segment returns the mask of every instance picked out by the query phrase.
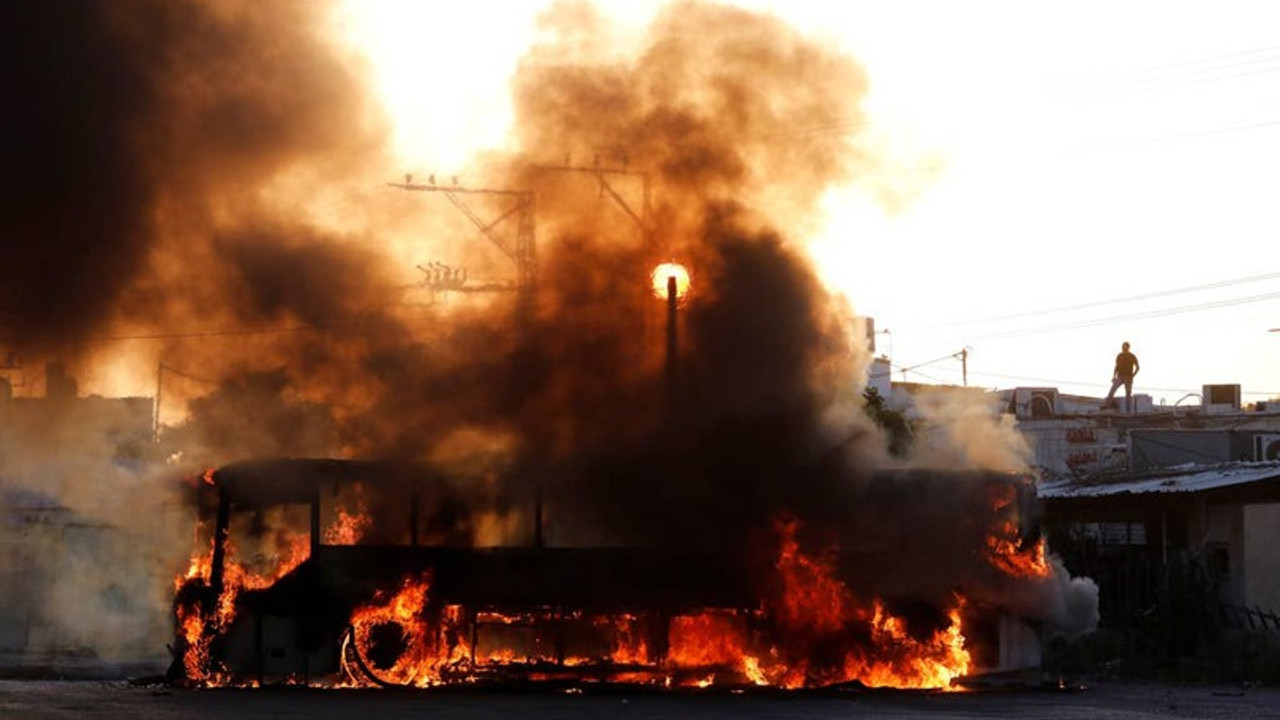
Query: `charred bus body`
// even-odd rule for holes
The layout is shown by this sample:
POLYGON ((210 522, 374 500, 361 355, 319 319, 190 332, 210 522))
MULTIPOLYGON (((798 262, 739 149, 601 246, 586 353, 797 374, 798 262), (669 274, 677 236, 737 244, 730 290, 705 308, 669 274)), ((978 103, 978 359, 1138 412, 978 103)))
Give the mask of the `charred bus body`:
POLYGON ((991 472, 886 471, 863 482, 848 513, 851 535, 808 555, 794 532, 804 519, 784 518, 775 522, 767 548, 728 554, 721 548, 543 544, 541 528, 512 528, 512 517, 545 522, 542 507, 498 518, 451 489, 458 481, 428 466, 378 462, 289 459, 237 463, 206 473, 195 482, 202 534, 190 568, 176 582, 173 680, 198 685, 275 683, 432 686, 463 682, 595 681, 666 685, 766 685, 798 688, 852 681, 908 687, 945 687, 957 676, 1028 661, 1007 656, 1009 587, 1024 581, 1020 569, 1043 563, 1033 482, 1025 476, 991 472), (484 523, 506 528, 486 541, 484 523))

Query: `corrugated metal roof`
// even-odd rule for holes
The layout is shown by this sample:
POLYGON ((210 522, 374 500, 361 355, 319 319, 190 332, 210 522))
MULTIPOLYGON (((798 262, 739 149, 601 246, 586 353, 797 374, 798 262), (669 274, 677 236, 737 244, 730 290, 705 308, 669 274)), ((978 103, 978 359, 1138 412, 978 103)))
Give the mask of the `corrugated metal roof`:
POLYGON ((1044 481, 1039 484, 1037 490, 1039 496, 1046 499, 1100 497, 1127 494, 1136 495, 1170 493, 1191 493, 1276 479, 1280 479, 1280 462, 1241 462, 1213 466, 1195 465, 1179 466, 1141 475, 1097 476, 1091 478, 1044 481))

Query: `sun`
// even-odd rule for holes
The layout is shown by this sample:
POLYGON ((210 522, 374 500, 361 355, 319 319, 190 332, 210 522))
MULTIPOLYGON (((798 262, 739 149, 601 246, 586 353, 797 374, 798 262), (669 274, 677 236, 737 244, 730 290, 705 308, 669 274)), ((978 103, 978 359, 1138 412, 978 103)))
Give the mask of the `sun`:
POLYGON ((676 295, 678 299, 683 299, 690 289, 691 279, 688 271, 682 264, 668 262, 657 265, 651 273, 653 291, 658 298, 666 298, 668 294, 668 286, 669 278, 675 278, 676 284, 676 295))
POLYGON ((466 170, 477 152, 502 147, 508 138, 514 115, 508 86, 519 59, 536 38, 536 19, 545 2, 511 3, 497 8, 488 3, 443 5, 415 0, 338 0, 334 16, 339 41, 362 58, 369 70, 372 89, 392 122, 394 155, 406 166, 396 171, 455 174, 466 170))

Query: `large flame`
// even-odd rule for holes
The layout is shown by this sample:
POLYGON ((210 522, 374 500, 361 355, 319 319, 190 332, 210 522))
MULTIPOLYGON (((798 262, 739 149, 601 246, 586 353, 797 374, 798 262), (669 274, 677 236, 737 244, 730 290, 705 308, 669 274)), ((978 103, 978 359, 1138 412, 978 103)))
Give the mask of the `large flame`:
POLYGON ((353 545, 358 543, 364 536, 372 524, 372 518, 368 513, 363 501, 359 501, 356 509, 338 508, 333 522, 325 529, 323 537, 326 545, 353 545))
MULTIPOLYGON (((450 671, 464 671, 469 664, 471 648, 466 635, 458 631, 462 618, 461 608, 454 606, 446 607, 435 624, 427 623, 426 614, 429 578, 405 577, 396 592, 386 597, 375 597, 371 603, 356 609, 350 618, 355 648, 360 663, 379 679, 388 684, 424 687, 442 684, 450 671)), ((357 685, 361 678, 348 667, 346 672, 357 685)))
POLYGON ((234 558, 235 548, 229 539, 224 540, 225 559, 221 590, 216 598, 210 598, 214 549, 214 544, 210 541, 208 550, 193 555, 186 570, 175 579, 175 590, 180 594, 190 587, 194 599, 190 602, 177 604, 175 612, 184 647, 182 660, 187 679, 195 684, 209 686, 226 684, 230 679, 212 660, 209 653, 212 641, 227 631, 236 617, 237 599, 241 592, 269 587, 308 558, 311 552, 307 535, 289 536, 286 552, 274 557, 275 562, 265 571, 252 572, 234 558))
MULTIPOLYGON (((195 685, 214 686, 230 683, 230 678, 210 656, 211 642, 230 628, 236 616, 238 596, 243 592, 268 588, 308 559, 311 552, 310 536, 305 532, 281 532, 276 535, 276 542, 269 552, 253 559, 252 567, 238 555, 236 546, 224 531, 223 544, 224 555, 221 588, 212 588, 213 561, 217 539, 197 540, 198 549, 191 557, 186 568, 175 577, 175 592, 180 599, 175 604, 175 618, 181 640, 182 662, 187 680, 195 685)), ((322 531, 325 542, 331 544, 355 544, 372 523, 363 502, 358 500, 356 509, 338 507, 335 519, 322 531)), ((212 469, 200 475, 200 481, 207 485, 215 485, 215 475, 212 469)))
POLYGON ((1010 485, 992 489, 992 503, 995 520, 987 535, 987 557, 993 565, 1012 577, 1023 578, 1046 578, 1052 576, 1052 569, 1047 561, 1045 539, 1039 536, 1029 548, 1026 544, 1019 529, 1016 501, 1016 489, 1010 485))
MULTIPOLYGON (((971 661, 962 628, 963 596, 954 593, 950 606, 938 608, 933 626, 913 629, 886 599, 862 596, 840 579, 837 567, 838 547, 815 553, 802 548, 799 517, 784 513, 772 525, 777 551, 758 608, 696 608, 669 616, 652 611, 604 612, 537 607, 516 613, 432 602, 430 573, 404 576, 396 587, 382 589, 352 611, 340 656, 345 686, 378 685, 425 687, 517 674, 528 679, 587 678, 616 683, 644 683, 671 687, 760 686, 797 689, 856 683, 871 687, 955 690, 955 681, 969 672, 971 661), (566 632, 579 642, 565 644, 566 632)), ((221 540, 223 568, 215 588, 213 562, 219 542, 207 538, 175 581, 177 622, 186 679, 196 685, 211 686, 240 682, 211 656, 212 643, 232 627, 242 592, 268 588, 310 557, 310 533, 277 531, 265 554, 242 558, 224 527, 221 540)), ((996 519, 988 535, 988 555, 992 563, 1015 578, 1048 574, 1042 543, 1030 548, 1021 546, 1015 491, 1004 488, 990 496, 996 519)), ((335 508, 321 536, 326 544, 357 543, 372 523, 366 504, 358 494, 335 508)))
POLYGON ((954 605, 947 610, 948 626, 921 638, 908 633, 906 622, 889 611, 881 599, 862 601, 835 576, 833 555, 815 556, 802 553, 797 538, 800 523, 794 518, 783 518, 776 523, 781 542, 777 568, 785 587, 776 614, 782 637, 804 639, 802 646, 784 648, 784 655, 791 659, 783 666, 764 671, 783 687, 809 687, 856 681, 871 687, 951 689, 953 680, 968 673, 971 661, 961 629, 962 596, 956 595, 954 605), (838 665, 828 662, 821 665, 813 663, 813 647, 838 645, 843 640, 843 662, 838 665), (849 642, 849 638, 866 638, 870 641, 849 642))
POLYGON ((893 614, 879 598, 862 603, 834 574, 830 560, 803 553, 796 538, 798 520, 779 521, 780 550, 776 565, 782 593, 759 610, 708 609, 669 618, 666 659, 655 658, 644 633, 648 618, 640 613, 563 615, 544 608, 514 615, 488 611, 471 614, 456 605, 434 613, 428 599, 429 578, 405 577, 396 592, 378 596, 352 613, 351 626, 361 673, 348 666, 348 684, 389 684, 427 687, 452 682, 468 682, 502 669, 539 668, 529 679, 555 678, 548 666, 576 669, 604 668, 600 678, 610 682, 638 682, 668 686, 753 685, 797 689, 855 682, 871 687, 955 689, 954 681, 967 673, 971 665, 962 629, 963 598, 958 595, 946 612, 947 626, 924 636, 910 633, 905 620, 893 614), (607 640, 598 656, 573 655, 557 657, 539 629, 569 620, 595 629, 607 640), (495 631, 493 640, 472 644, 481 627, 495 631), (831 648, 840 649, 833 661, 831 648))

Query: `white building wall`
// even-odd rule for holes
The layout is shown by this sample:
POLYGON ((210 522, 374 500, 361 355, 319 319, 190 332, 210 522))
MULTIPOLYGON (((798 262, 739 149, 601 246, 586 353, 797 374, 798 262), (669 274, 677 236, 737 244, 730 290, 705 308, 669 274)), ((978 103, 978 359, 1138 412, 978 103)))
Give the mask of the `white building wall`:
POLYGON ((1199 505, 1199 512, 1192 511, 1188 516, 1189 549, 1201 555, 1201 559, 1209 564, 1216 549, 1226 547, 1228 577, 1216 579, 1225 581, 1218 596, 1221 601, 1240 605, 1245 602, 1245 556, 1244 507, 1239 504, 1207 504, 1202 501, 1199 505))
POLYGON ((878 357, 873 359, 868 374, 868 387, 874 387, 880 396, 888 401, 890 400, 892 391, 891 364, 889 359, 885 357, 878 357))
POLYGON ((1265 611, 1280 612, 1280 550, 1280 503, 1269 503, 1244 506, 1243 513, 1243 601, 1249 607, 1257 606, 1265 611))
POLYGON ((1055 474, 1077 474, 1125 469, 1128 463, 1128 446, 1120 428, 1100 426, 1090 421, 1073 418, 1050 418, 1046 419, 1018 419, 1018 427, 1033 449, 1033 466, 1055 474))

